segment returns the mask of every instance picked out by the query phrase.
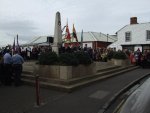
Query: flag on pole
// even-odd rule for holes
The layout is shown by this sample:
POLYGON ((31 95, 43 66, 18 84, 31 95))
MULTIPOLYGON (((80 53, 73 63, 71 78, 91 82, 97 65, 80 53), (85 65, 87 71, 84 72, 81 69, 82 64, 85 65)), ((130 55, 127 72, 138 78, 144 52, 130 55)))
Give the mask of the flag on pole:
POLYGON ((15 48, 15 37, 14 40, 12 48, 12 56, 14 54, 15 48))
POLYGON ((17 40, 16 51, 18 51, 19 54, 21 51, 18 40, 18 33, 17 36, 17 40))
POLYGON ((15 37, 14 40, 13 47, 12 48, 14 52, 15 50, 15 37))
POLYGON ((81 36, 81 46, 83 49, 83 31, 82 29, 81 36))
POLYGON ((68 25, 68 21, 67 23, 66 28, 65 38, 67 42, 71 42, 71 38, 68 25))
POLYGON ((78 41, 76 31, 73 23, 73 31, 72 29, 73 34, 72 32, 73 38, 77 39, 76 40, 77 43, 78 41))

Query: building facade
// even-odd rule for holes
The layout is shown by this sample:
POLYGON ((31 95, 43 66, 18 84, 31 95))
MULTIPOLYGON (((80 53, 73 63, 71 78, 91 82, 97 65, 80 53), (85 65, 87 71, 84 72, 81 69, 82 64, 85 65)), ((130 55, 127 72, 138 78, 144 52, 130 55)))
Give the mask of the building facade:
MULTIPOLYGON (((82 41, 83 45, 83 49, 85 46, 92 48, 92 49, 103 48, 107 48, 107 46, 111 44, 117 40, 116 35, 110 35, 99 32, 83 32, 83 43, 82 41)), ((81 32, 77 32, 78 43, 81 44, 81 32)), ((71 42, 72 44, 73 45, 77 45, 77 43, 75 39, 71 42)), ((62 37, 65 38, 65 35, 62 37)))
POLYGON ((150 22, 144 23, 138 23, 137 21, 137 17, 133 17, 131 18, 130 19, 130 24, 125 26, 117 32, 117 38, 118 40, 114 43, 109 46, 111 47, 115 47, 117 51, 118 50, 128 49, 134 51, 136 51, 138 48, 142 51, 146 50, 150 50, 150 22))

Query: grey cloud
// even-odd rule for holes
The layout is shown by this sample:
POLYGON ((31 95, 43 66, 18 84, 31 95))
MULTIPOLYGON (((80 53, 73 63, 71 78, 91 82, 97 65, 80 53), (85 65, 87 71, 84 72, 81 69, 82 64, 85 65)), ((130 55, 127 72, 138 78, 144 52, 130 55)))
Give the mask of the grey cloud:
POLYGON ((129 20, 131 16, 137 16, 139 21, 139 23, 145 22, 149 22, 150 21, 149 16, 150 11, 149 9, 149 5, 150 1, 148 0, 128 0, 124 1, 118 0, 108 0, 110 1, 102 0, 94 0, 90 1, 84 0, 30 0, 30 2, 25 0, 16 0, 12 1, 8 0, 3 0, 0 4, 0 32, 2 32, 7 35, 1 35, 1 37, 12 38, 17 34, 19 34, 20 40, 27 40, 27 41, 35 36, 40 36, 51 33, 50 34, 52 35, 54 33, 55 13, 60 10, 62 22, 62 26, 66 24, 67 18, 69 24, 70 30, 71 33, 73 22, 75 25, 76 31, 79 32, 83 29, 85 32, 90 31, 94 31, 114 34, 115 32, 125 25, 129 24, 129 20), (13 4, 8 7, 7 7, 9 3, 13 4), (32 19, 30 20, 27 19, 32 19))
POLYGON ((3 21, 0 22, 1 26, 0 25, 0 30, 9 31, 17 31, 22 32, 26 31, 24 32, 36 30, 37 29, 31 21, 22 21, 18 20, 20 21, 16 21, 4 22, 6 21, 2 22, 3 21))
POLYGON ((33 22, 31 21, 24 20, 22 21, 18 20, 20 21, 14 21, 4 22, 6 21, 2 22, 1 20, 0 25, 0 31, 4 33, 9 37, 13 37, 12 38, 16 37, 17 33, 20 37, 20 40, 25 41, 26 41, 31 38, 34 38, 31 36, 36 36, 34 35, 38 34, 38 28, 36 27, 35 26, 33 22))

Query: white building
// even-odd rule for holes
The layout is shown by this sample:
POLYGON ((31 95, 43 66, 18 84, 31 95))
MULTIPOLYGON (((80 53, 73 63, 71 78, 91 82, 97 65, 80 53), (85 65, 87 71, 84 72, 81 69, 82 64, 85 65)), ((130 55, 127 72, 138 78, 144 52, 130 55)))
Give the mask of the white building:
POLYGON ((117 50, 121 49, 119 50, 127 49, 135 51, 139 48, 142 51, 148 49, 146 50, 150 50, 150 22, 144 23, 137 23, 137 17, 132 17, 130 20, 130 24, 125 26, 118 31, 117 32, 117 39, 119 39, 108 47, 112 47, 117 49, 115 50, 117 50))

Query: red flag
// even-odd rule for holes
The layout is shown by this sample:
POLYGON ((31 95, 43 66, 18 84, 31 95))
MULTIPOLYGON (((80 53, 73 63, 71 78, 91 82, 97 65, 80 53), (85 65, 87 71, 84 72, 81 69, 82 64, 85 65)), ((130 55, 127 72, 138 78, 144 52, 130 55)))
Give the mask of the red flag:
POLYGON ((71 42, 71 38, 68 26, 68 24, 67 22, 66 28, 65 39, 70 42, 71 42))
POLYGON ((73 23, 73 38, 77 39, 76 40, 77 43, 78 41, 76 31, 73 23))

